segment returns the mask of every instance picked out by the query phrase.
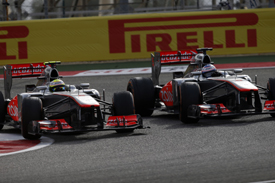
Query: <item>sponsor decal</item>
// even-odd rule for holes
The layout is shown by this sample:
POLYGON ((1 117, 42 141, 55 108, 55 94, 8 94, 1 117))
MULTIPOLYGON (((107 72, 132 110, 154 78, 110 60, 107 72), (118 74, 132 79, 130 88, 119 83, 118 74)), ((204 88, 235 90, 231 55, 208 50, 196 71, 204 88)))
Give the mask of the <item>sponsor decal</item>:
POLYGON ((188 51, 161 51, 160 54, 161 59, 161 63, 167 63, 183 61, 189 61, 193 59, 197 53, 197 51, 195 50, 192 50, 188 51))
POLYGON ((31 64, 11 64, 12 74, 12 76, 16 76, 24 74, 41 74, 45 68, 46 66, 42 63, 35 63, 31 64))
POLYGON ((131 52, 141 52, 141 47, 146 46, 147 53, 156 51, 156 47, 163 51, 173 51, 169 44, 176 41, 177 50, 186 50, 195 49, 199 47, 198 45, 193 45, 199 42, 203 42, 203 47, 223 48, 257 47, 257 30, 252 26, 257 24, 259 19, 257 13, 237 13, 233 14, 223 14, 188 16, 165 17, 155 18, 124 19, 114 20, 108 20, 109 32, 109 53, 126 53, 126 47, 125 34, 133 32, 130 39, 131 43, 131 52), (224 34, 225 39, 223 44, 219 44, 215 43, 214 28, 225 27, 224 34), (237 27, 242 27, 241 31, 245 32, 247 39, 247 43, 237 43, 235 33, 237 27), (141 41, 141 31, 157 31, 165 29, 166 33, 154 33, 146 34, 145 45, 141 45, 145 41, 141 41), (213 30, 207 30, 203 31, 203 40, 198 40, 198 31, 190 31, 190 29, 197 29, 200 28, 213 28, 213 30), (167 30, 174 30, 178 28, 178 32, 172 34, 167 30), (188 45, 192 42, 192 46, 188 45), (150 25, 152 24, 159 24, 157 25, 150 25), (140 33, 136 33, 138 30, 140 33), (189 37, 192 36, 192 39, 189 37))
POLYGON ((14 121, 18 121, 19 120, 18 117, 18 105, 17 96, 15 96, 9 103, 7 107, 7 111, 8 113, 14 121))
POLYGON ((166 106, 173 106, 173 101, 172 86, 172 81, 168 82, 165 86, 164 85, 160 92, 159 95, 160 99, 164 102, 166 106))
POLYGON ((13 105, 8 105, 8 109, 10 116, 18 116, 18 110, 17 106, 13 105))
POLYGON ((173 100, 173 96, 171 91, 161 91, 162 99, 164 102, 172 102, 173 100))
POLYGON ((25 26, 6 26, 4 27, 0 27, 0 60, 13 60, 18 58, 19 59, 28 59, 28 54, 27 41, 20 41, 21 38, 26 38, 29 34, 29 29, 25 26), (10 40, 11 39, 17 41, 17 45, 18 53, 17 55, 8 55, 7 52, 7 42, 2 42, 2 40, 8 40, 6 39, 10 40))

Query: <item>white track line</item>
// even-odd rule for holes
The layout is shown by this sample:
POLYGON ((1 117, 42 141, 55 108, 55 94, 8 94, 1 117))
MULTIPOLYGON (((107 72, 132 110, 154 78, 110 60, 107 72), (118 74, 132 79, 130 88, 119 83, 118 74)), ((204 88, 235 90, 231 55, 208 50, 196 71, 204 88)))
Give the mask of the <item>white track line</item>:
POLYGON ((268 181, 264 181, 254 182, 249 182, 252 183, 275 183, 275 180, 266 180, 268 181))
MULTIPOLYGON (((53 139, 43 136, 40 139, 40 143, 32 147, 22 150, 14 152, 6 153, 0 153, 0 156, 12 155, 13 154, 21 153, 29 151, 31 151, 43 148, 48 146, 52 144, 54 141, 53 139)), ((22 140, 24 139, 21 135, 17 134, 8 134, 4 133, 6 134, 0 134, 0 141, 9 141, 18 140, 22 140)))

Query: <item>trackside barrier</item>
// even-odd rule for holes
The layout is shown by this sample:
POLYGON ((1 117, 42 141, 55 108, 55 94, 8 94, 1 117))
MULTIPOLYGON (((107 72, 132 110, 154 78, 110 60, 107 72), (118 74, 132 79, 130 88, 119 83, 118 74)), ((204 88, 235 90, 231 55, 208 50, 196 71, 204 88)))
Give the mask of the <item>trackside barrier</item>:
POLYGON ((50 60, 59 60, 66 62, 117 60, 140 59, 148 58, 148 54, 156 52, 180 50, 196 50, 197 48, 210 47, 214 48, 210 55, 226 55, 274 53, 275 27, 275 18, 274 8, 260 9, 220 11, 184 12, 140 14, 94 17, 88 17, 18 21, 0 22, 0 65, 44 62, 50 60))

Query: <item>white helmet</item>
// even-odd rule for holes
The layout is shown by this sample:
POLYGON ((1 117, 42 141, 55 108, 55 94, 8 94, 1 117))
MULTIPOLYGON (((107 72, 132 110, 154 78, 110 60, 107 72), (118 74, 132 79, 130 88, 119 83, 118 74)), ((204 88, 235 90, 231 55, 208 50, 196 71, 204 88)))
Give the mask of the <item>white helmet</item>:
POLYGON ((212 76, 213 73, 217 72, 217 70, 215 66, 211 64, 209 64, 205 65, 202 69, 202 75, 207 78, 212 76))

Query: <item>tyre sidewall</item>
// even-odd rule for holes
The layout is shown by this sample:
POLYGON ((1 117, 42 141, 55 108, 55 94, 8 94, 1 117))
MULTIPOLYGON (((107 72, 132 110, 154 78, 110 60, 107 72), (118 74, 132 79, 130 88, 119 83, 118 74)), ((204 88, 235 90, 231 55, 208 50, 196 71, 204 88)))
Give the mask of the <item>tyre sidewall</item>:
MULTIPOLYGON (((275 78, 269 78, 267 85, 268 92, 267 96, 268 100, 275 100, 275 78)), ((269 115, 273 116, 271 117, 275 117, 275 114, 273 113, 269 115)))
POLYGON ((115 116, 128 115, 136 114, 135 113, 134 100, 132 95, 131 93, 127 91, 122 91, 124 92, 118 92, 114 93, 113 98, 113 112, 115 116))
POLYGON ((179 116, 180 120, 184 123, 194 123, 198 122, 198 119, 194 119, 190 118, 187 117, 188 108, 189 106, 195 104, 193 105, 200 104, 201 102, 201 92, 198 83, 194 82, 185 82, 181 84, 180 89, 180 110, 179 116))
POLYGON ((127 91, 129 91, 133 94, 135 105, 136 113, 141 115, 142 116, 149 116, 153 113, 155 101, 155 95, 154 86, 152 81, 151 78, 147 78, 137 77, 129 80, 127 87, 127 91))
MULTIPOLYGON (((6 110, 5 109, 5 103, 3 94, 0 90, 0 123, 4 123, 5 121, 6 110)), ((0 124, 0 131, 2 129, 4 125, 2 124, 0 124)))
POLYGON ((29 123, 34 120, 40 120, 43 118, 42 115, 42 100, 36 97, 27 97, 29 98, 24 98, 22 104, 22 114, 21 118, 22 122, 21 127, 21 133, 24 138, 32 140, 38 139, 42 136, 38 135, 34 135, 28 134, 29 123))
MULTIPOLYGON (((124 91, 122 92, 118 92, 114 93, 113 100, 113 115, 116 116, 122 116, 135 114, 135 109, 133 95, 128 91, 124 91)), ((115 131, 118 133, 131 133, 135 130, 133 129, 120 129, 115 131)))

